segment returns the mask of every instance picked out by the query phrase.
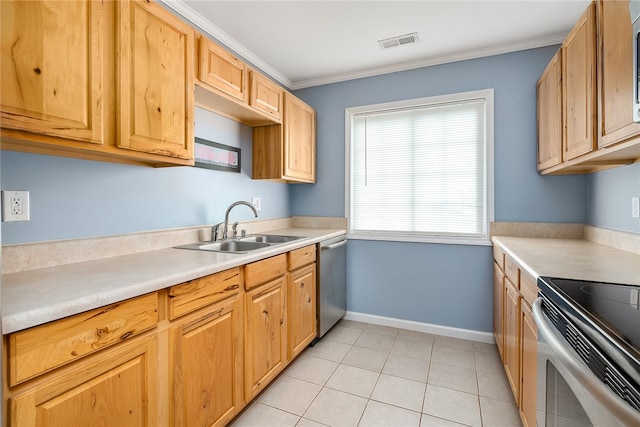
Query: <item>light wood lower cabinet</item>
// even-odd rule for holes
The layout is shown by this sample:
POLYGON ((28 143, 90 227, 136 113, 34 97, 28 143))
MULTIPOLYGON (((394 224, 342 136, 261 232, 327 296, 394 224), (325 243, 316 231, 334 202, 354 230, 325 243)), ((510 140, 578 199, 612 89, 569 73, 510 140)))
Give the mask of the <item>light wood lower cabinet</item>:
POLYGON ((316 246, 312 245, 289 253, 289 269, 287 293, 288 335, 288 357, 291 361, 302 352, 313 340, 316 336, 316 246))
POLYGON ((286 363, 286 277, 282 276, 266 283, 250 291, 245 294, 245 322, 244 333, 245 355, 245 398, 247 402, 256 396, 284 367, 286 363))
POLYGON ((242 298, 234 297, 204 309, 179 321, 170 331, 170 368, 173 374, 171 384, 173 388, 170 418, 173 426, 224 426, 243 408, 242 319, 242 298))
POLYGON ((112 426, 225 426, 315 338, 316 270, 314 244, 303 248, 186 282, 152 293, 7 335, 3 338, 6 351, 3 402, 7 410, 2 423, 13 427, 32 426, 70 427, 91 425, 112 426), (293 320, 289 329, 288 316, 293 320))
POLYGON ((512 257, 504 253, 503 247, 494 246, 494 332, 498 348, 503 341, 503 350, 499 351, 505 370, 505 374, 509 383, 524 426, 529 427, 535 426, 536 412, 537 350, 537 330, 531 311, 531 305, 537 296, 537 287, 535 278, 517 264, 512 257))
POLYGON ((493 317, 494 333, 497 348, 501 358, 504 358, 504 310, 505 290, 505 286, 504 284, 505 278, 504 274, 498 265, 499 264, 494 263, 493 293, 494 315, 493 317))
POLYGON ((517 403, 519 403, 520 384, 519 379, 519 353, 520 346, 519 340, 520 300, 519 293, 510 280, 505 279, 505 298, 504 302, 505 306, 505 336, 504 357, 505 371, 517 403))
POLYGON ((77 363, 62 371, 51 379, 33 386, 9 399, 9 425, 13 427, 34 426, 51 426, 82 427, 95 425, 116 427, 131 426, 158 426, 157 373, 157 341, 153 335, 133 340, 77 363))

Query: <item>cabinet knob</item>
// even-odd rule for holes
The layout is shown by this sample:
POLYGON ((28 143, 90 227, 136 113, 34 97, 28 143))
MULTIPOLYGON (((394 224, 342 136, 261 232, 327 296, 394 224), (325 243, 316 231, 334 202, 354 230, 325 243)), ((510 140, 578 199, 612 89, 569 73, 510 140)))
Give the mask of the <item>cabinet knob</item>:
POLYGON ((280 319, 280 322, 279 322, 281 326, 283 323, 283 319, 280 319))

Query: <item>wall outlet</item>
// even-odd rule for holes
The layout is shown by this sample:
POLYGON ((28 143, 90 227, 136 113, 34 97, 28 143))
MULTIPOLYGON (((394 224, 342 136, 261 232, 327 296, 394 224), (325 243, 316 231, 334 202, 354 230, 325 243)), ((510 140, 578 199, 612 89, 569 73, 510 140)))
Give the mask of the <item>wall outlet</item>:
POLYGON ((640 218, 640 197, 632 197, 632 218, 640 218))
POLYGON ((261 211, 261 198, 259 197, 253 196, 251 199, 251 203, 256 210, 257 212, 261 211))
POLYGON ((22 221, 29 221, 30 217, 29 202, 29 191, 22 191, 2 190, 3 222, 22 221))

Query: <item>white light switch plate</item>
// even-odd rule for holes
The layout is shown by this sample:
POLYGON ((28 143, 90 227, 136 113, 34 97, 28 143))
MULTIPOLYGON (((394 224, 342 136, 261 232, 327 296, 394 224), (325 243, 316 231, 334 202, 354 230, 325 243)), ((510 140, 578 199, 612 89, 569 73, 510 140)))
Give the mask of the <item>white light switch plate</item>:
POLYGON ((632 218, 640 218, 640 197, 632 197, 632 218))
POLYGON ((27 191, 4 190, 2 192, 3 222, 22 221, 29 221, 30 217, 29 202, 29 192, 27 191))

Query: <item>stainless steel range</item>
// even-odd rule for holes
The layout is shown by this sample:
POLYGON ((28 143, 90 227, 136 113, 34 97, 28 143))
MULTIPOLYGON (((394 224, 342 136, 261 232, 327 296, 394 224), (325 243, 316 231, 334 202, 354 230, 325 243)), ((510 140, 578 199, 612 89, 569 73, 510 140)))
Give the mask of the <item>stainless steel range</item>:
POLYGON ((537 281, 541 292, 533 307, 534 316, 539 334, 538 345, 537 422, 538 426, 574 425, 617 426, 640 426, 640 286, 543 277, 537 281))

